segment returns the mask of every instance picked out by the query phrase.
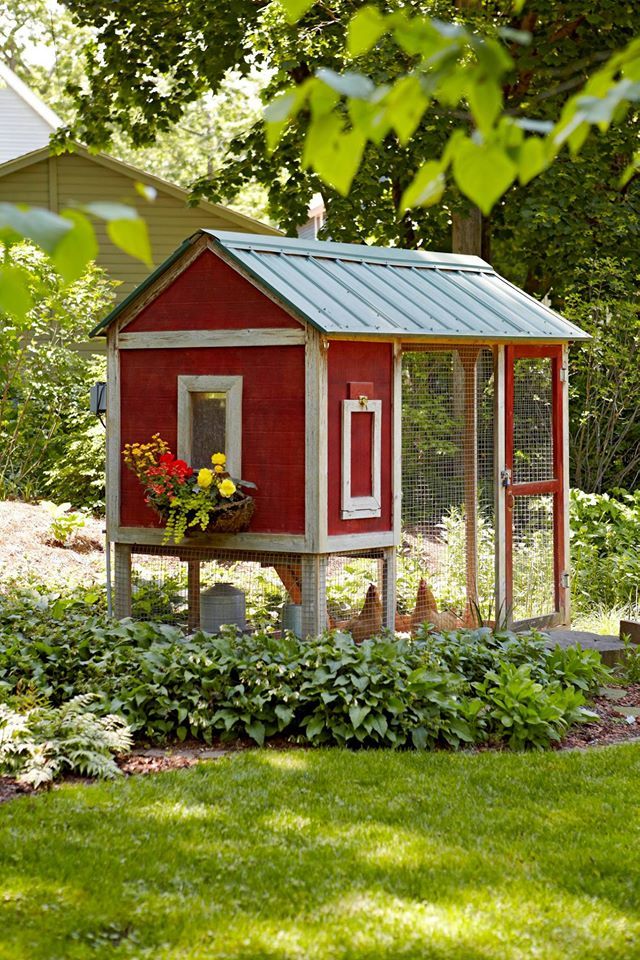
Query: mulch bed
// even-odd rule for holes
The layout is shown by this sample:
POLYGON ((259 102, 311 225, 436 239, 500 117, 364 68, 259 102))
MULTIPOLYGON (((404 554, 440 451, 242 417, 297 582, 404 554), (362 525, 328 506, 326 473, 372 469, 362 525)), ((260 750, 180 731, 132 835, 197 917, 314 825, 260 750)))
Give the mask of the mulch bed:
POLYGON ((567 736, 557 745, 555 749, 577 749, 608 745, 640 739, 640 683, 619 687, 604 688, 605 693, 596 697, 590 705, 591 709, 598 714, 600 719, 594 723, 578 725, 570 730, 567 736))
MULTIPOLYGON (((589 706, 600 717, 596 722, 575 726, 562 741, 552 746, 557 750, 586 749, 640 740, 640 683, 621 687, 606 688, 589 706)), ((218 742, 208 745, 195 741, 188 741, 165 748, 141 747, 134 752, 118 759, 118 765, 125 776, 135 776, 158 773, 191 767, 200 762, 218 759, 229 753, 256 747, 252 741, 239 739, 231 742, 218 742)), ((36 792, 31 786, 19 783, 13 778, 0 776, 0 804, 22 795, 36 792)), ((275 737, 265 744, 265 749, 301 749, 300 745, 294 744, 280 737, 275 737)), ((54 784, 53 788, 64 782, 87 783, 96 782, 87 778, 72 776, 54 784)), ((476 748, 483 752, 492 748, 486 744, 476 748)))

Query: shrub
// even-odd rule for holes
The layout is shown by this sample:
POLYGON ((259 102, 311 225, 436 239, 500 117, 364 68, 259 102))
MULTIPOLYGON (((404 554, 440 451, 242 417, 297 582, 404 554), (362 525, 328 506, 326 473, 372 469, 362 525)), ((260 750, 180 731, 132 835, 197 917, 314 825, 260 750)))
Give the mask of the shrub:
POLYGON ((37 705, 22 712, 6 704, 0 704, 0 772, 18 777, 20 781, 37 786, 47 783, 64 773, 75 773, 95 777, 112 778, 121 773, 113 757, 130 749, 132 742, 131 734, 123 718, 114 715, 98 716, 89 709, 90 702, 96 698, 92 695, 77 696, 60 707, 37 705))
POLYGON ((61 504, 56 504, 50 501, 42 501, 42 505, 45 507, 51 518, 50 525, 52 535, 55 541, 63 545, 65 545, 72 535, 85 526, 86 518, 83 514, 79 512, 71 511, 71 505, 69 501, 61 504))
POLYGON ((282 636, 269 630, 241 636, 231 627, 214 636, 199 633, 186 638, 178 628, 165 624, 110 621, 75 599, 23 595, 0 603, 0 686, 8 696, 32 686, 58 705, 81 693, 96 693, 101 712, 120 714, 136 733, 156 739, 247 735, 259 744, 276 733, 305 743, 397 747, 459 746, 486 738, 503 739, 515 747, 538 746, 563 733, 569 723, 584 719, 583 694, 607 675, 596 654, 547 650, 541 636, 479 630, 407 638, 388 636, 356 644, 349 635, 334 633, 303 641, 291 634, 282 636), (515 715, 511 729, 501 720, 511 711, 515 715))
POLYGON ((517 665, 504 663, 498 672, 490 671, 483 682, 477 682, 473 685, 479 697, 478 708, 480 719, 485 722, 490 737, 507 742, 510 747, 519 750, 530 746, 539 749, 547 747, 551 741, 558 741, 570 725, 596 719, 597 715, 585 708, 585 698, 581 692, 570 686, 564 687, 556 681, 544 685, 532 678, 530 665, 517 665))
POLYGON ((104 360, 89 360, 76 349, 78 342, 86 339, 87 331, 98 320, 113 297, 114 284, 106 278, 103 270, 92 263, 78 280, 66 285, 56 273, 47 257, 28 243, 14 245, 6 254, 9 266, 15 265, 28 274, 33 305, 25 317, 0 312, 0 491, 0 495, 33 499, 71 500, 75 507, 97 508, 102 500, 104 485, 104 432, 88 409, 88 391, 93 380, 104 378, 104 360))

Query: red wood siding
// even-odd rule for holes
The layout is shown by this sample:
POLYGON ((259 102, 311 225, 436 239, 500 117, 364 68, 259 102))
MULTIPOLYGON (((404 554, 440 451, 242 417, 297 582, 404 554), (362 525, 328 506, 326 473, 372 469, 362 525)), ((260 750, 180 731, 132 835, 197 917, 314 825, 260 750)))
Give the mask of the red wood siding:
MULTIPOLYGON (((391 344, 385 343, 342 341, 331 341, 328 356, 328 531, 331 535, 386 531, 392 529, 392 396, 393 350, 391 344), (382 400, 382 472, 381 481, 382 509, 380 517, 355 520, 342 520, 340 516, 341 508, 341 463, 342 401, 349 398, 349 383, 356 381, 372 381, 373 392, 370 398, 382 400)), ((361 457, 357 472, 352 478, 353 489, 356 494, 370 489, 370 458, 361 457)), ((359 435, 357 441, 362 453, 371 444, 359 435)))
POLYGON ((174 330, 266 328, 272 327, 300 328, 301 324, 273 302, 209 250, 205 251, 126 327, 127 332, 165 331, 174 330))
MULTIPOLYGON (((271 347, 129 350, 121 351, 121 443, 144 442, 158 431, 175 452, 177 437, 177 375, 239 375, 243 377, 242 478, 257 483, 257 508, 251 526, 252 532, 304 533, 305 437, 305 363, 303 346, 271 347)), ((123 465, 121 487, 121 523, 125 526, 159 526, 155 514, 146 506, 137 480, 123 465)), ((245 284, 244 289, 250 294, 252 288, 245 284)))

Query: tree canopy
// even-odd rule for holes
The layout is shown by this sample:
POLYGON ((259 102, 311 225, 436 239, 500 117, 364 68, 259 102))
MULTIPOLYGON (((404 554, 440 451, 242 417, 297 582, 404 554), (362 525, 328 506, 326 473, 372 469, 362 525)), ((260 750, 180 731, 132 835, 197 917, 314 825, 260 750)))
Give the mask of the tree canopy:
POLYGON ((196 182, 196 193, 224 201, 256 178, 268 191, 273 215, 290 234, 305 218, 309 198, 320 188, 329 209, 331 235, 337 239, 447 248, 452 215, 467 208, 467 197, 491 210, 493 260, 500 269, 532 290, 562 292, 573 260, 614 252, 634 257, 640 221, 638 180, 630 167, 638 142, 638 112, 623 101, 638 96, 637 51, 603 74, 612 55, 633 41, 634 5, 618 0, 595 0, 588 8, 575 0, 560 5, 550 0, 532 0, 525 4, 432 2, 426 19, 420 0, 385 0, 374 7, 344 0, 314 5, 297 3, 302 20, 290 23, 280 3, 219 2, 214 5, 164 2, 150 6, 127 0, 107 9, 98 0, 65 0, 77 24, 94 32, 87 49, 88 85, 74 87, 79 119, 73 133, 98 147, 106 145, 117 129, 139 147, 167 131, 206 91, 218 91, 231 66, 244 74, 257 67, 272 71, 265 97, 279 139, 271 155, 265 152, 265 129, 259 121, 233 141, 224 168, 196 182), (567 98, 589 82, 582 125, 564 111, 567 98), (574 153, 550 145, 549 129, 560 121, 574 153), (588 127, 600 117, 600 126, 616 121, 605 137, 593 135, 583 144, 588 127), (534 178, 552 154, 558 154, 550 168, 534 178))

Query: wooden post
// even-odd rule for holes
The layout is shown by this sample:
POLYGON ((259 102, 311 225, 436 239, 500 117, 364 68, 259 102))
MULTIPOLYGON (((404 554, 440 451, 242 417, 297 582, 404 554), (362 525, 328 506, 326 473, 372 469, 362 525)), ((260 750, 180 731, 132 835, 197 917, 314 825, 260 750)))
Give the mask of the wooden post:
POLYGON ((187 566, 188 626, 188 631, 193 632, 199 629, 201 624, 200 607, 200 572, 201 568, 200 561, 193 560, 189 560, 187 566))
POLYGON ((327 621, 326 578, 327 562, 327 555, 309 554, 301 557, 302 574, 302 637, 311 637, 319 635, 326 629, 327 621))
POLYGON ((391 631, 395 630, 395 626, 397 603, 396 595, 397 591, 397 547, 384 548, 384 555, 381 563, 382 569, 382 593, 383 615, 383 626, 391 631))
POLYGON ((114 608, 116 617, 120 619, 131 616, 132 609, 131 598, 132 593, 131 586, 131 545, 117 542, 114 545, 114 564, 115 598, 114 608))
MULTIPOLYGON (((569 450, 569 344, 564 344, 562 348, 562 355, 560 367, 562 379, 560 384, 562 425, 560 430, 562 447, 562 491, 561 495, 563 508, 562 513, 563 532, 562 543, 562 555, 560 562, 562 574, 570 574, 570 475, 569 450)), ((569 626, 571 622, 571 593, 568 582, 565 587, 563 580, 560 591, 562 624, 569 626)))
POLYGON ((503 472, 506 466, 506 416, 505 393, 505 347, 501 344, 495 348, 494 361, 494 467, 495 511, 494 525, 495 575, 495 619, 497 625, 511 625, 511 611, 507 609, 507 581, 506 526, 507 520, 506 503, 507 489, 504 484, 503 472))
POLYGON ((466 566, 466 592, 467 598, 465 620, 470 623, 477 623, 477 606, 478 602, 477 583, 477 539, 478 517, 477 410, 477 369, 478 349, 465 349, 459 353, 464 372, 464 413, 463 458, 465 516, 466 566))

